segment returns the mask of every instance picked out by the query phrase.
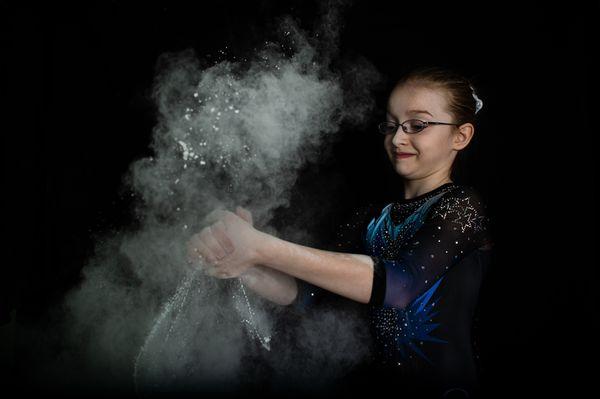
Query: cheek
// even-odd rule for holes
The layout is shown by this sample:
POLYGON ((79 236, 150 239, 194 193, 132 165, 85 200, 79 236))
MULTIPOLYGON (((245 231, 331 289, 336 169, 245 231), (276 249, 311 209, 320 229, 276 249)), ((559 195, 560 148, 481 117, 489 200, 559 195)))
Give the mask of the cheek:
POLYGON ((426 137, 431 140, 422 140, 418 145, 419 152, 421 160, 430 161, 435 161, 446 158, 449 153, 449 143, 445 138, 441 137, 426 137))
POLYGON ((384 148, 387 152, 391 151, 392 147, 392 143, 393 137, 392 135, 386 135, 384 138, 383 145, 384 143, 384 148))

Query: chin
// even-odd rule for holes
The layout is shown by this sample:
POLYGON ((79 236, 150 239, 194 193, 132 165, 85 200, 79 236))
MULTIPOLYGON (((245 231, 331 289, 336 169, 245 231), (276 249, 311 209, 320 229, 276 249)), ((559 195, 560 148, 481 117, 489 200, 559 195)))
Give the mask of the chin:
POLYGON ((394 167, 395 170, 397 174, 403 177, 409 177, 412 173, 412 171, 407 169, 407 168, 402 166, 402 165, 395 164, 394 167))

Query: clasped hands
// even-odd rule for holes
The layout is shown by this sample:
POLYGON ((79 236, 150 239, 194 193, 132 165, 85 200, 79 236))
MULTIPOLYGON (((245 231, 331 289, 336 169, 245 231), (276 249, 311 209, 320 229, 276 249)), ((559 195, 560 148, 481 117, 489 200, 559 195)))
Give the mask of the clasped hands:
POLYGON ((186 246, 187 252, 187 260, 189 264, 196 264, 200 262, 202 268, 207 275, 223 279, 239 277, 255 264, 259 263, 260 247, 264 240, 265 234, 254 228, 251 212, 238 206, 235 213, 225 210, 215 210, 209 216, 217 217, 217 221, 204 228, 189 239, 186 246))

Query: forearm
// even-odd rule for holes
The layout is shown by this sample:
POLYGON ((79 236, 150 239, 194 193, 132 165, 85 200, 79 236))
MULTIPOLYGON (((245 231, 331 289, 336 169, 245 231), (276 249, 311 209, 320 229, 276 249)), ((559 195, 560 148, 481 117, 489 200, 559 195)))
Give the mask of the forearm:
POLYGON ((245 285, 257 294, 270 301, 282 305, 288 305, 292 303, 296 297, 298 289, 295 278, 277 270, 260 265, 255 265, 239 277, 245 285))
POLYGON ((304 246, 283 240, 265 233, 258 254, 261 264, 286 274, 303 280, 337 294, 362 303, 369 303, 373 282, 373 262, 370 256, 365 255, 344 253, 322 250, 304 246))

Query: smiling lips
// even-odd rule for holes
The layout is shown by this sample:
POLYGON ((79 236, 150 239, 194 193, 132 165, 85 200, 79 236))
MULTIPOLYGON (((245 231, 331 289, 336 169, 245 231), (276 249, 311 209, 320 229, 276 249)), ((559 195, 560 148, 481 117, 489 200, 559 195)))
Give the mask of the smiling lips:
POLYGON ((407 158, 412 156, 416 154, 411 153, 401 152, 395 152, 394 157, 400 159, 407 158))

